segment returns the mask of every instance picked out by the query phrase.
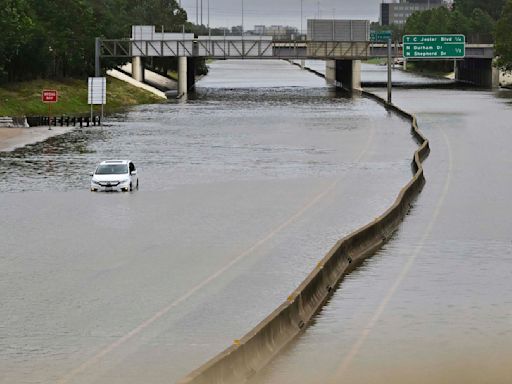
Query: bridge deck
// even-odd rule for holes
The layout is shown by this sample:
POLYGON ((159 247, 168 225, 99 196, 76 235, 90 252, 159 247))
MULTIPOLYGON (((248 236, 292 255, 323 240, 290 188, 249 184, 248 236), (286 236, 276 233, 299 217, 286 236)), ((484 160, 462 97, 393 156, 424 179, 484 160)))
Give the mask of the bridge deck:
MULTIPOLYGON (((255 37, 238 39, 226 38, 212 38, 201 36, 196 39, 170 40, 158 40, 106 39, 100 40, 100 56, 104 58, 113 57, 176 57, 180 56, 193 57, 204 57, 218 59, 312 59, 358 59, 365 60, 370 58, 387 57, 387 45, 383 43, 376 43, 365 41, 274 41, 255 37)), ((474 45, 466 44, 466 58, 473 58, 492 59, 494 55, 494 46, 490 44, 480 44, 474 45)), ((402 44, 392 44, 392 57, 402 57, 402 44)))

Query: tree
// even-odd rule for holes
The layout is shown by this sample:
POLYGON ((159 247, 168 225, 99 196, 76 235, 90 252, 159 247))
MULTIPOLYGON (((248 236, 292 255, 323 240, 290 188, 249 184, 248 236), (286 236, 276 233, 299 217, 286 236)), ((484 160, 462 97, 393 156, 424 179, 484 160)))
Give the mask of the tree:
POLYGON ((25 44, 30 40, 33 23, 29 6, 25 0, 0 0, 0 31, 2 31, 2 37, 0 40, 0 81, 3 77, 4 80, 13 78, 14 74, 12 71, 17 57, 25 44))
POLYGON ((489 14, 478 8, 473 10, 470 21, 470 27, 472 38, 472 43, 492 43, 494 40, 494 34, 495 22, 489 14))
POLYGON ((471 17, 473 10, 478 8, 490 15, 494 20, 498 20, 501 14, 503 8, 507 1, 508 0, 454 0, 454 9, 459 11, 467 17, 471 17))
POLYGON ((512 70, 512 0, 508 0, 508 1, 504 8, 501 16, 496 25, 496 52, 498 56, 497 65, 501 68, 508 71, 512 70))

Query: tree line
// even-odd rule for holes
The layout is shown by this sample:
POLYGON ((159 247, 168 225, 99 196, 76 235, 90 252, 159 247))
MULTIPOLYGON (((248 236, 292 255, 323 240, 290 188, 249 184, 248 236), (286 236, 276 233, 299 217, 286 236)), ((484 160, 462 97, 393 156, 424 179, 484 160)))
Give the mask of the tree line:
POLYGON ((195 27, 187 21, 187 14, 178 4, 176 0, 0 0, 0 82, 12 82, 40 78, 80 77, 94 74, 94 59, 95 37, 121 38, 130 36, 132 25, 152 25, 161 26, 167 31, 173 32, 182 31, 184 25, 187 31, 192 31, 195 27))

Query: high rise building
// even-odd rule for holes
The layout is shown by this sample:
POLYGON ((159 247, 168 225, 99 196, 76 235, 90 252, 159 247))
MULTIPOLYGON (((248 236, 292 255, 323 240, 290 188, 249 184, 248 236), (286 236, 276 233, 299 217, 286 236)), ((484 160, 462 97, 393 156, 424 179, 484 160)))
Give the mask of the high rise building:
POLYGON ((409 17, 415 12, 428 10, 447 5, 441 0, 400 0, 400 2, 386 3, 380 3, 380 25, 404 25, 409 17))

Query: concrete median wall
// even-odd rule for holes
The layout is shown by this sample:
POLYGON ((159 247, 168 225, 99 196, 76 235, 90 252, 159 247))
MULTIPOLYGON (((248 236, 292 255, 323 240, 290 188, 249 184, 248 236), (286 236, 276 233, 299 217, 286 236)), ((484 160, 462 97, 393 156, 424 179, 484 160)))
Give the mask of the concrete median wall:
POLYGON ((422 165, 422 161, 429 155, 429 142, 419 130, 415 117, 393 105, 388 104, 376 95, 363 91, 364 95, 373 99, 410 121, 412 134, 419 146, 413 157, 412 166, 413 177, 402 189, 392 206, 375 220, 338 241, 316 267, 279 307, 240 340, 236 340, 231 346, 178 382, 182 384, 221 384, 242 383, 263 367, 292 339, 305 327, 322 306, 336 285, 345 274, 378 249, 392 236, 408 212, 414 200, 420 192, 425 182, 422 165))

